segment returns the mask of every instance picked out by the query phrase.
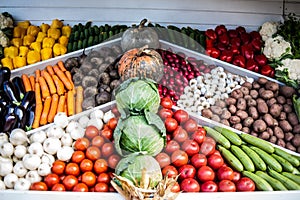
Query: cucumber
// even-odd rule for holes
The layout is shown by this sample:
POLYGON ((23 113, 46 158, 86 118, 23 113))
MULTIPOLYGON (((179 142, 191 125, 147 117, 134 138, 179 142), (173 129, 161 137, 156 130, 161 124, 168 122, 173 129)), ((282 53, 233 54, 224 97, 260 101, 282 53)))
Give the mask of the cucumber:
POLYGON ((253 162, 257 170, 258 169, 264 171, 266 171, 267 167, 265 162, 262 159, 257 153, 247 146, 245 145, 241 145, 242 150, 248 155, 249 155, 249 156, 253 162))
POLYGON ((73 43, 69 42, 67 46, 67 51, 68 53, 72 52, 73 47, 73 43))
POLYGON ((220 145, 218 145, 218 148, 221 154, 224 158, 230 165, 232 167, 236 170, 240 172, 241 172, 245 169, 244 168, 242 164, 239 159, 235 156, 228 150, 224 147, 220 145))
POLYGON ((79 31, 75 31, 74 34, 74 41, 78 41, 79 39, 79 35, 80 35, 79 31))
POLYGON ((77 49, 78 47, 78 42, 76 41, 73 42, 72 51, 75 51, 79 49, 77 49))
POLYGON ((243 175, 253 180, 255 183, 257 189, 263 191, 273 191, 273 189, 271 185, 264 179, 257 175, 251 172, 247 171, 243 171, 242 174, 243 175))
POLYGON ((83 48, 87 48, 88 47, 87 44, 87 39, 86 38, 82 40, 82 44, 83 48))
POLYGON ((273 148, 275 149, 275 154, 276 154, 284 158, 291 163, 294 167, 298 167, 300 165, 300 161, 294 156, 283 150, 278 148, 278 147, 273 148))
POLYGON ((269 167, 277 171, 277 172, 281 172, 282 171, 282 167, 280 163, 273 157, 269 154, 263 150, 255 146, 250 146, 250 148, 256 152, 256 153, 260 155, 260 156, 269 167))
POLYGON ((226 128, 218 127, 214 127, 214 129, 221 133, 224 137, 225 137, 233 144, 239 146, 243 143, 240 137, 239 136, 239 135, 232 131, 226 128))
POLYGON ((268 171, 269 175, 283 183, 288 190, 300 190, 300 185, 296 183, 296 182, 281 174, 274 170, 270 169, 268 171))
POLYGON ((89 38, 90 35, 89 30, 87 27, 86 30, 85 28, 83 34, 84 32, 84 38, 82 39, 87 38, 89 38))
POLYGON ((107 32, 103 32, 103 40, 104 42, 107 38, 108 40, 108 33, 107 32))
POLYGON ((282 166, 284 171, 291 172, 295 169, 294 168, 292 164, 282 157, 276 154, 271 154, 282 166))
POLYGON ((83 44, 82 40, 79 40, 77 46, 78 51, 79 49, 83 49, 83 44))
POLYGON ((300 175, 298 175, 288 172, 282 172, 282 176, 283 175, 288 178, 292 180, 298 184, 300 184, 300 175))
POLYGON ((262 139, 256 137, 249 134, 240 134, 241 139, 248 143, 254 146, 258 147, 263 150, 271 154, 271 153, 275 153, 273 152, 275 151, 273 145, 268 142, 262 139))
POLYGON ((210 136, 220 144, 226 148, 229 149, 231 145, 228 139, 224 137, 221 133, 215 130, 214 129, 207 126, 204 126, 204 128, 209 136, 210 136))
POLYGON ((84 27, 82 23, 78 23, 78 31, 81 32, 84 30, 84 27))
POLYGON ((92 46, 93 44, 94 37, 93 36, 89 36, 87 42, 88 47, 92 46))
POLYGON ((271 185, 274 190, 280 191, 284 191, 288 190, 281 182, 267 174, 266 172, 260 171, 256 171, 255 174, 260 177, 264 179, 271 185))
POLYGON ((95 45, 99 44, 99 35, 96 35, 94 36, 93 45, 95 45))
MULTIPOLYGON (((79 40, 82 40, 86 38, 85 35, 84 31, 82 31, 81 33, 80 31, 79 40)), ((77 41, 78 41, 78 40, 77 39, 77 41)))
POLYGON ((247 154, 241 149, 237 146, 233 145, 231 145, 230 149, 233 154, 240 160, 244 167, 247 171, 254 172, 255 170, 255 166, 253 162, 247 154))
POLYGON ((99 35, 100 34, 100 30, 98 26, 96 25, 93 26, 93 27, 95 35, 99 35))

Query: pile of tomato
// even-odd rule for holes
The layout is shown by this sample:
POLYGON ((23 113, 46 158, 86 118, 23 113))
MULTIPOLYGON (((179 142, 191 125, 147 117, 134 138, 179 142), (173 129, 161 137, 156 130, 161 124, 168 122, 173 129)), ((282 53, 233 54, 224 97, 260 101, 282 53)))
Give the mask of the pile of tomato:
POLYGON ((189 117, 189 114, 183 110, 172 110, 172 101, 168 98, 162 98, 161 103, 162 108, 159 111, 159 115, 162 119, 164 121, 167 132, 167 144, 163 151, 156 156, 156 158, 160 165, 164 176, 174 177, 179 175, 177 184, 173 187, 173 192, 183 191, 184 192, 224 192, 247 191, 255 191, 255 183, 250 179, 246 177, 242 177, 240 173, 234 170, 227 165, 220 153, 216 148, 216 141, 212 138, 206 135, 206 132, 204 128, 198 125, 197 121, 189 117))

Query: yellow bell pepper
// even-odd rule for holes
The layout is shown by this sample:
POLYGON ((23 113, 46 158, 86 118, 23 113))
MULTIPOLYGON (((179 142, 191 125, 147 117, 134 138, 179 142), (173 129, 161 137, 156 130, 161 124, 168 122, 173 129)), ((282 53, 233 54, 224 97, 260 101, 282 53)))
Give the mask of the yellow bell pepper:
POLYGON ((7 57, 12 58, 18 56, 18 48, 14 46, 9 46, 11 47, 5 47, 4 50, 4 57, 7 57))
POLYGON ((6 57, 4 58, 2 58, 1 61, 3 67, 8 67, 11 71, 13 68, 13 63, 12 58, 6 57))
POLYGON ((30 49, 26 46, 20 46, 19 49, 19 56, 24 57, 26 57, 29 50, 30 49))
POLYGON ((13 62, 14 68, 18 68, 23 67, 27 65, 26 58, 26 57, 17 56, 13 58, 13 62))
POLYGON ((62 34, 63 36, 67 36, 69 38, 71 34, 72 29, 71 26, 67 25, 64 25, 62 28, 62 34))
POLYGON ((41 49, 41 45, 42 47, 41 42, 33 42, 32 44, 31 42, 30 48, 33 50, 40 52, 42 48, 41 49))
POLYGON ((33 64, 39 62, 41 59, 40 53, 34 50, 30 50, 27 55, 27 63, 29 64, 33 64))
POLYGON ((24 21, 18 22, 17 25, 18 26, 23 28, 26 29, 31 25, 30 21, 26 20, 24 21))
POLYGON ((31 35, 25 35, 23 39, 23 45, 26 46, 30 46, 31 43, 35 41, 35 37, 31 35))
POLYGON ((52 38, 56 40, 61 36, 61 32, 60 29, 54 28, 49 28, 47 32, 47 36, 52 38))
POLYGON ((53 51, 54 57, 56 56, 63 55, 67 53, 67 49, 64 45, 57 43, 55 43, 53 47, 53 51))
POLYGON ((11 44, 14 46, 19 48, 21 45, 22 47, 23 41, 21 38, 14 38, 11 40, 11 44))
POLYGON ((40 32, 40 28, 39 27, 34 25, 30 25, 27 29, 27 35, 31 35, 35 37, 36 36, 38 36, 36 35, 40 32))
POLYGON ((42 42, 45 37, 47 36, 46 33, 42 32, 39 32, 36 38, 36 42, 42 42))
POLYGON ((46 47, 51 48, 52 48, 55 43, 55 39, 49 37, 45 37, 43 40, 42 44, 42 48, 48 48, 46 47))
POLYGON ((48 24, 42 23, 40 26, 40 28, 43 33, 47 33, 47 32, 50 27, 50 25, 48 24))
POLYGON ((67 46, 68 42, 68 37, 63 35, 59 38, 58 42, 59 40, 59 43, 65 46, 67 46))
POLYGON ((62 21, 58 19, 54 19, 54 21, 53 19, 50 27, 52 28, 59 29, 57 28, 62 28, 63 24, 63 21, 62 21))
POLYGON ((42 60, 46 60, 52 58, 52 48, 43 48, 40 53, 41 53, 41 58, 42 60))
POLYGON ((26 29, 19 26, 15 26, 13 30, 13 38, 23 38, 26 34, 26 29))

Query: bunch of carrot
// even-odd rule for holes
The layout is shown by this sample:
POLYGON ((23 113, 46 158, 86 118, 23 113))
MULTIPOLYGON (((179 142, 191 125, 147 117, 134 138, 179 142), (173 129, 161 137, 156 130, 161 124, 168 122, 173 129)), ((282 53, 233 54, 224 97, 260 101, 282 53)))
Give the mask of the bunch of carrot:
POLYGON ((53 66, 49 65, 44 69, 35 71, 35 75, 31 75, 23 74, 22 77, 23 82, 26 91, 35 91, 35 98, 36 104, 34 121, 32 127, 32 128, 36 128, 45 124, 53 122, 55 115, 60 112, 65 112, 69 116, 82 112, 82 108, 81 106, 83 99, 83 88, 79 86, 75 88, 73 82, 71 73, 65 68, 63 61, 58 61, 56 65, 53 66))

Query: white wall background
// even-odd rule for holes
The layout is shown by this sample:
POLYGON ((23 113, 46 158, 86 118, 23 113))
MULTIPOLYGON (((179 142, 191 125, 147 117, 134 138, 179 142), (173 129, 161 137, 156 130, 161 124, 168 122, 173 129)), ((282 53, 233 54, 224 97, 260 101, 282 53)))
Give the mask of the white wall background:
POLYGON ((1 0, 0 7, 0 12, 7 11, 13 15, 17 21, 24 20, 29 20, 34 24, 38 25, 44 22, 49 23, 54 18, 63 19, 67 23, 72 25, 79 22, 84 22, 91 20, 96 24, 125 24, 130 25, 133 23, 138 23, 141 19, 146 18, 153 22, 163 25, 173 24, 179 26, 189 26, 204 30, 208 28, 213 28, 219 24, 224 24, 229 27, 235 27, 239 25, 245 26, 248 30, 257 29, 263 22, 271 20, 278 21, 282 19, 283 10, 287 13, 294 12, 300 15, 300 0, 295 1, 287 0, 193 0, 150 0, 146 1, 140 0, 80 0, 1 0))

